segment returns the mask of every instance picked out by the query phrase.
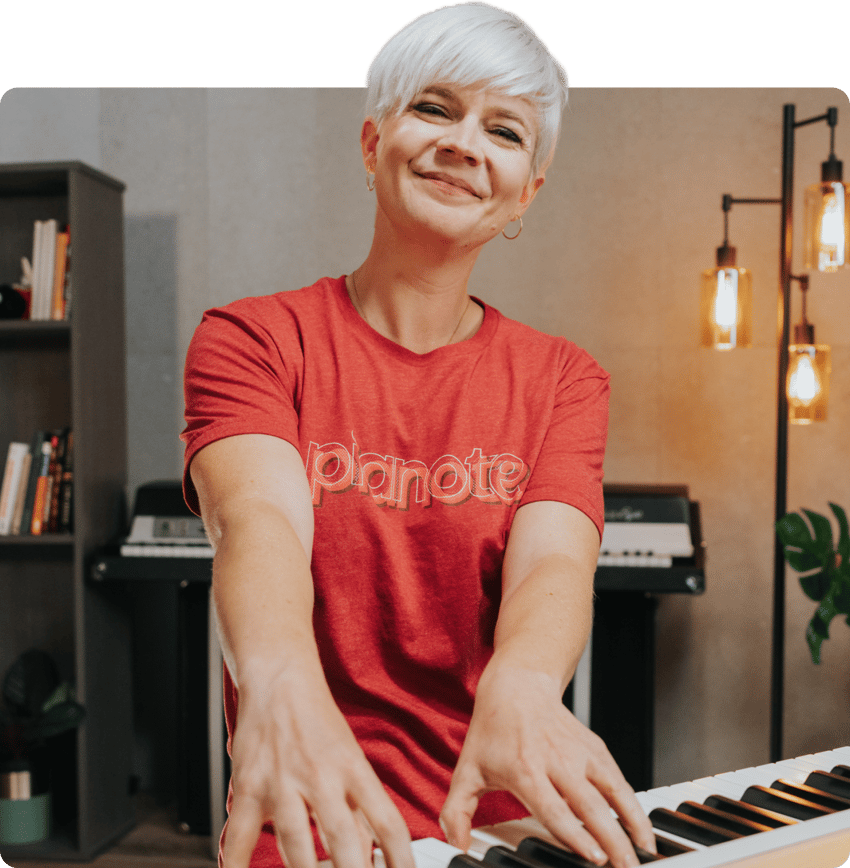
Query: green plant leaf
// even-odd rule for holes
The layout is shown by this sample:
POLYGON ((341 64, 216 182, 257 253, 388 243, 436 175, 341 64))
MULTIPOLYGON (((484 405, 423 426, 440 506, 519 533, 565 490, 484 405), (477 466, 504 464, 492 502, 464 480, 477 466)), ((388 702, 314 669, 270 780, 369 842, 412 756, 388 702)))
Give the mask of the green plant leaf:
POLYGON ((813 663, 820 664, 820 652, 823 639, 816 631, 813 626, 814 617, 806 629, 806 637, 813 663))
POLYGON ((820 602, 830 589, 831 584, 830 575, 822 570, 821 572, 808 576, 800 577, 799 581, 802 589, 810 599, 820 602))
POLYGON ((825 622, 821 615, 820 607, 813 616, 810 622, 809 627, 814 633, 822 639, 829 639, 828 630, 829 619, 825 622))
POLYGON ((802 517, 796 513, 788 513, 776 523, 776 531, 780 539, 786 548, 790 546, 801 550, 808 550, 814 548, 815 542, 807 525, 802 517))
POLYGON ((839 528, 839 538, 837 550, 842 560, 842 566, 847 566, 850 559, 850 526, 844 509, 840 506, 831 502, 829 505, 837 519, 839 528))
POLYGON ((820 554, 826 556, 831 557, 833 550, 833 542, 832 527, 828 518, 813 511, 805 509, 803 511, 808 518, 815 532, 815 550, 820 554))
POLYGON ((850 615, 850 583, 841 580, 840 574, 836 574, 836 578, 833 582, 832 595, 836 612, 845 615, 850 615))
MULTIPOLYGON (((819 569, 823 570, 827 568, 829 559, 823 557, 819 554, 809 551, 802 551, 787 547, 785 549, 785 556, 788 563, 795 571, 805 573, 815 569, 819 569)), ((814 599, 821 599, 819 596, 814 599)))

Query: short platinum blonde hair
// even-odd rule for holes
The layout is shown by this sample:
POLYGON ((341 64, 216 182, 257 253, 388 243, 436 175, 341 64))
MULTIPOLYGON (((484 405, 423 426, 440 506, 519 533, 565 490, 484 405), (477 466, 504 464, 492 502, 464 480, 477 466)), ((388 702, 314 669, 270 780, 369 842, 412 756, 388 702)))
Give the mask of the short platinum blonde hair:
POLYGON ((527 98, 537 109, 539 127, 532 159, 532 177, 549 163, 560 132, 561 112, 567 100, 567 80, 563 69, 528 25, 514 14, 480 2, 472 2, 441 8, 416 18, 387 42, 370 65, 367 81, 366 115, 377 123, 400 112, 420 91, 439 82, 463 86, 482 85, 508 95, 527 98))

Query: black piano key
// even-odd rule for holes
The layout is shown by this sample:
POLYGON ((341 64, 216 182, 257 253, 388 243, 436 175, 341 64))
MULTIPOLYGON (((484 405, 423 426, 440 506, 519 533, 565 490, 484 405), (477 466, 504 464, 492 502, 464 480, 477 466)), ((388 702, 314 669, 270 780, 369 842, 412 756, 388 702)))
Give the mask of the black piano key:
POLYGON ((531 836, 522 840, 517 847, 517 852, 538 864, 548 866, 548 868, 573 868, 573 866, 587 866, 595 865, 582 857, 557 845, 535 836, 531 836))
POLYGON ((790 817, 767 809, 728 798, 724 796, 712 795, 703 801, 706 806, 717 808, 727 813, 742 817, 765 825, 771 828, 777 828, 787 825, 794 825, 797 821, 790 817))
POLYGON ((662 808, 655 808, 650 812, 649 817, 654 828, 707 846, 743 837, 741 834, 727 830, 706 821, 692 817, 680 812, 662 808))
POLYGON ((742 796, 741 801, 781 813, 799 820, 806 820, 832 813, 832 810, 802 798, 767 787, 756 785, 749 787, 742 796))
POLYGON ((657 833, 655 834, 656 846, 659 857, 666 858, 690 852, 694 852, 694 848, 689 847, 682 842, 673 840, 657 833))
POLYGON ((529 854, 526 850, 522 850, 522 841, 515 851, 508 847, 501 845, 490 847, 485 854, 483 860, 484 865, 494 868, 598 868, 597 865, 572 852, 554 846, 552 851, 549 855, 549 861, 543 861, 529 854))
MULTIPOLYGON (((551 842, 534 836, 531 836, 522 840, 517 847, 517 852, 551 868, 572 868, 575 864, 582 865, 591 864, 562 847, 551 842), (578 858, 580 862, 574 862, 578 858)), ((661 857, 635 846, 635 852, 640 864, 646 864, 657 860, 661 857)))
POLYGON ((791 781, 781 779, 772 783, 772 788, 794 795, 834 811, 838 811, 850 809, 850 799, 843 798, 805 784, 801 784, 791 781))
POLYGON ((453 857, 448 864, 448 868, 481 868, 481 861, 475 857, 471 856, 466 853, 461 853, 453 857))
POLYGON ((744 835, 748 835, 770 830, 772 827, 756 821, 726 812, 720 809, 693 801, 687 801, 678 806, 678 811, 692 817, 703 820, 724 829, 744 835))
POLYGON ((850 766, 839 764, 834 767, 831 771, 832 774, 835 774, 843 777, 850 778, 850 766))
POLYGON ((850 799, 850 778, 840 775, 823 771, 815 771, 808 776, 805 783, 816 788, 833 794, 834 795, 850 799))

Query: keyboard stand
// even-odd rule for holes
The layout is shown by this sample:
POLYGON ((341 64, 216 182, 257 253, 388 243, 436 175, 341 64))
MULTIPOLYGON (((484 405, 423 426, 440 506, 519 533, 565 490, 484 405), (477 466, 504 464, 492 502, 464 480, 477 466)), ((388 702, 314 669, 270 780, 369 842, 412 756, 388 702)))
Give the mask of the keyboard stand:
POLYGON ((210 589, 212 560, 195 558, 129 557, 117 555, 110 548, 98 554, 92 562, 91 576, 96 581, 117 581, 131 583, 167 583, 177 586, 178 652, 179 657, 178 702, 178 749, 181 757, 178 772, 178 820, 181 826, 194 833, 211 835, 211 854, 217 858, 219 839, 226 815, 225 804, 229 771, 223 715, 222 657, 212 615, 210 589))

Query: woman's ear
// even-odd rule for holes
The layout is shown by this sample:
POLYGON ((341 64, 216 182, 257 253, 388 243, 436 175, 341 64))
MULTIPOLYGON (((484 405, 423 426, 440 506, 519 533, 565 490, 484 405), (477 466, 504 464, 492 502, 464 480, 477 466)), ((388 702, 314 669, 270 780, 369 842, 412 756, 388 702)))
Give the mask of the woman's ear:
POLYGON ((367 117, 364 122, 361 131, 361 146, 365 168, 370 172, 374 172, 376 160, 376 150, 379 137, 377 125, 371 117, 367 117))
POLYGON ((517 211, 517 216, 521 216, 528 208, 535 197, 538 191, 545 181, 545 172, 541 171, 538 177, 528 183, 521 194, 517 211))

